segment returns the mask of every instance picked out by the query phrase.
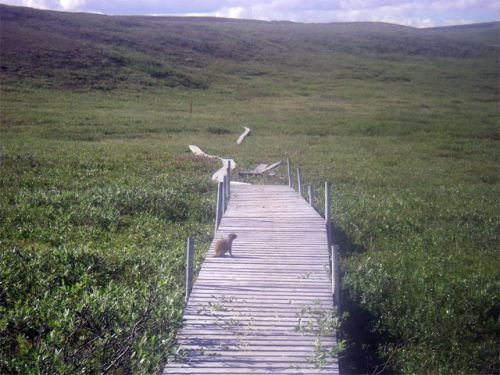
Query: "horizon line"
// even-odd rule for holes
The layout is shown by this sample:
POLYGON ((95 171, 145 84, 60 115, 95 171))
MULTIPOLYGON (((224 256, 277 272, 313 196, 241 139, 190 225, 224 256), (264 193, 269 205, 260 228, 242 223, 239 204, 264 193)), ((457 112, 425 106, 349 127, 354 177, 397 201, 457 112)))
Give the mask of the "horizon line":
POLYGON ((371 21, 366 20, 354 21, 340 21, 318 22, 295 21, 284 19, 268 20, 262 19, 227 17, 223 17, 207 14, 195 14, 191 13, 181 14, 164 14, 160 13, 140 14, 114 14, 97 11, 65 10, 60 10, 37 8, 21 5, 11 5, 0 2, 0 5, 8 7, 29 9, 37 11, 41 11, 63 13, 96 15, 111 17, 145 17, 158 18, 162 17, 167 18, 173 18, 208 19, 232 21, 259 22, 266 22, 287 23, 309 25, 353 24, 367 23, 376 24, 384 24, 416 29, 429 29, 455 27, 462 27, 486 24, 500 23, 500 20, 496 20, 476 22, 471 22, 430 26, 414 26, 397 23, 382 21, 371 21))

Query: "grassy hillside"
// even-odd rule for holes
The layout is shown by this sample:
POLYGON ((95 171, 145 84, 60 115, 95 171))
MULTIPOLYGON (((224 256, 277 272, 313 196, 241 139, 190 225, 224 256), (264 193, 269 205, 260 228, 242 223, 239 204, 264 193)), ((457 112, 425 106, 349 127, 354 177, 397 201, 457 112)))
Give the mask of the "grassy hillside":
MULTIPOLYGON (((319 188, 326 178, 333 183, 333 211, 338 240, 342 242, 344 303, 352 316, 345 321, 343 334, 351 348, 342 364, 346 372, 372 372, 377 366, 405 373, 498 373, 497 354, 499 265, 498 250, 499 216, 498 23, 422 30, 393 25, 372 23, 306 25, 292 23, 158 17, 114 17, 41 11, 0 5, 1 96, 0 193, 0 373, 74 373, 79 372, 158 373, 168 351, 175 351, 171 341, 182 314, 183 252, 186 235, 195 236, 200 261, 211 237, 215 188, 208 179, 217 166, 191 156, 186 145, 195 143, 209 153, 233 157, 241 170, 260 162, 273 162, 288 157, 303 170, 304 179, 319 188), (242 146, 234 144, 244 124, 254 131, 242 146)), ((283 169, 270 183, 284 182, 283 169)))
MULTIPOLYGON (((235 66, 258 63, 280 69, 284 66, 315 71, 319 54, 329 58, 338 57, 343 61, 348 56, 363 54, 394 53, 427 56, 493 56, 498 50, 493 44, 452 37, 446 29, 430 32, 394 25, 370 23, 310 25, 285 22, 237 21, 223 19, 155 17, 110 17, 99 15, 46 12, 0 5, 1 14, 2 74, 6 79, 29 79, 45 87, 112 89, 133 83, 143 87, 162 86, 206 87, 222 73, 213 65, 224 64, 235 66)), ((487 28, 481 29, 480 40, 497 37, 498 25, 492 24, 487 28)))

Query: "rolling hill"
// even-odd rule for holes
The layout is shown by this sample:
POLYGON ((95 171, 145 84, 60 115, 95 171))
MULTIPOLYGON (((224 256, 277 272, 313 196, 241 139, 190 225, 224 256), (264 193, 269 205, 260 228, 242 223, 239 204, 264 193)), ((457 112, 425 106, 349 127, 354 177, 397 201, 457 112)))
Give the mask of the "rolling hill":
POLYGON ((145 17, 126 17, 44 11, 0 5, 1 79, 6 80, 12 79, 31 80, 40 86, 55 87, 111 89, 130 83, 145 86, 177 86, 205 88, 227 71, 216 66, 238 67, 238 75, 242 65, 252 72, 254 64, 277 68, 285 67, 314 70, 318 68, 318 55, 325 62, 335 59, 345 59, 345 55, 361 57, 368 55, 388 56, 392 55, 466 58, 494 56, 498 53, 498 41, 499 23, 422 30, 390 24, 372 23, 299 24, 288 22, 269 22, 207 18, 145 17))

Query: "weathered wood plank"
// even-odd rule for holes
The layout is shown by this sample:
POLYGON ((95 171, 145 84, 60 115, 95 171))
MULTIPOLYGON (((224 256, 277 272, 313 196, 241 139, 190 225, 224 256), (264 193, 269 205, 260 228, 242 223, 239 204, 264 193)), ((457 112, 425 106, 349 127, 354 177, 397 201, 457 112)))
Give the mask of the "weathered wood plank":
POLYGON ((251 131, 251 129, 247 127, 244 127, 244 132, 241 134, 236 143, 239 145, 243 142, 245 138, 251 131))
MULTIPOLYGON (((202 374, 206 375, 219 374, 237 374, 260 375, 266 374, 268 375, 273 373, 278 374, 294 375, 323 374, 335 375, 339 373, 337 367, 331 367, 323 369, 309 369, 295 368, 292 366, 283 366, 275 368, 271 371, 267 369, 262 369, 232 368, 228 369, 224 367, 205 368, 185 367, 184 368, 178 367, 172 372, 169 371, 168 374, 202 374)), ((167 374, 166 370, 163 374, 167 374)))
POLYGON ((333 301, 325 221, 310 205, 288 186, 234 185, 231 191, 231 198, 214 237, 214 242, 232 232, 239 236, 233 244, 233 257, 214 258, 212 244, 192 291, 184 316, 184 327, 178 332, 177 339, 181 349, 186 355, 188 362, 170 360, 163 374, 267 374, 271 373, 290 374, 338 374, 337 358, 329 358, 325 365, 316 369, 314 362, 314 345, 318 335, 325 351, 337 346, 335 337, 318 333, 317 317, 332 311, 333 301), (300 332, 300 327, 310 324, 314 330, 300 332))

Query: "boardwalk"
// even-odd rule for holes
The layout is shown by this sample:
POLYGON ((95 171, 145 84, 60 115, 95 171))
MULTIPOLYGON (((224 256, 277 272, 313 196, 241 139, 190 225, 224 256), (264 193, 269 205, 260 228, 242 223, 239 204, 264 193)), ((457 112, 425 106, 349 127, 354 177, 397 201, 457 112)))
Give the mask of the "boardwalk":
POLYGON ((177 338, 185 358, 165 367, 164 374, 338 374, 338 363, 324 352, 335 347, 335 334, 328 330, 331 321, 332 297, 326 232, 323 218, 288 186, 232 185, 231 198, 216 235, 216 240, 234 232, 239 236, 233 243, 233 257, 214 258, 212 246, 196 281, 184 315, 184 328, 179 331, 177 338))

